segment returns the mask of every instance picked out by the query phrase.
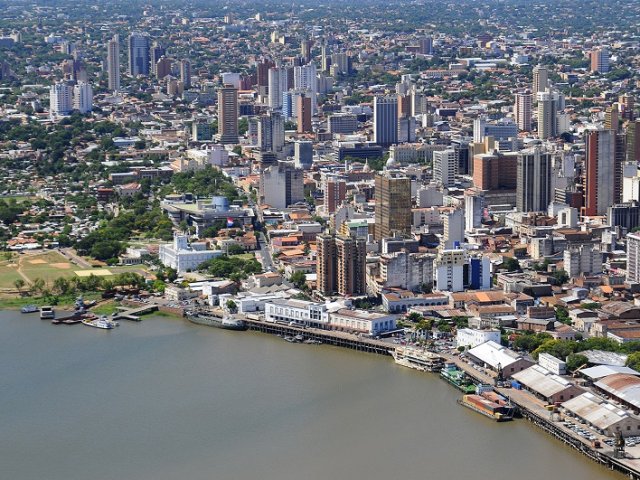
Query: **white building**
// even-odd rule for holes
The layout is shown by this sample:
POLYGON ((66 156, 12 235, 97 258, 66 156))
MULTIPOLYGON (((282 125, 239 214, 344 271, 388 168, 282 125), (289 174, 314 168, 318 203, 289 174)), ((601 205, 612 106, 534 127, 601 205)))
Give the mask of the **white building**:
POLYGON ((70 114, 73 108, 72 97, 72 87, 64 83, 56 83, 50 87, 50 116, 53 117, 64 116, 70 114))
POLYGON ((446 149, 448 150, 436 151, 433 152, 433 177, 435 181, 441 184, 445 187, 451 187, 455 185, 455 177, 458 171, 458 155, 454 149, 446 149))
POLYGON ((304 201, 304 171, 300 169, 296 169, 286 165, 280 164, 266 168, 261 174, 260 181, 260 192, 261 202, 267 204, 276 209, 284 209, 293 204, 304 201))
POLYGON ((435 288, 441 291, 459 292, 464 290, 464 273, 465 251, 461 249, 444 249, 438 255, 434 275, 435 288))
POLYGON ((464 210, 460 209, 456 209, 444 214, 443 217, 444 232, 443 237, 444 242, 443 243, 445 249, 451 249, 459 247, 464 240, 464 210))
POLYGON ((327 329, 329 324, 329 316, 327 308, 325 304, 302 300, 286 299, 276 299, 264 305, 265 317, 265 321, 275 323, 294 323, 311 327, 327 329))
POLYGON ((542 367, 556 375, 566 375, 566 362, 563 361, 547 353, 540 353, 538 359, 538 364, 542 367))
POLYGON ((418 289, 422 284, 433 285, 433 268, 435 255, 426 253, 411 253, 403 251, 393 253, 380 255, 380 278, 384 287, 392 287, 410 290, 418 289))
POLYGON ((386 331, 396 330, 396 317, 392 315, 378 313, 361 310, 356 310, 344 308, 331 313, 329 316, 329 322, 332 329, 354 332, 364 333, 368 335, 377 335, 386 331))
POLYGON ((73 109, 79 111, 81 114, 85 114, 91 112, 93 108, 93 93, 91 84, 84 82, 80 82, 73 87, 73 109))
POLYGON ((627 235, 627 281, 636 282, 640 282, 640 234, 631 233, 627 235))
POLYGON ((219 250, 207 250, 207 243, 193 243, 189 244, 187 236, 183 235, 175 235, 173 243, 159 246, 159 258, 161 263, 166 266, 174 269, 179 273, 187 272, 196 270, 199 265, 206 261, 224 254, 219 250))
POLYGON ((603 261, 602 253, 597 249, 595 245, 589 244, 584 244, 577 246, 570 246, 564 250, 563 259, 564 257, 564 269, 572 279, 582 275, 588 275, 602 273, 603 261))
POLYGON ((456 347, 467 347, 472 348, 489 341, 500 343, 500 330, 483 330, 467 328, 462 328, 457 330, 456 341, 456 347))
POLYGON ((308 90, 309 95, 311 98, 311 103, 312 115, 315 115, 317 107, 317 102, 318 82, 316 72, 316 67, 314 63, 310 63, 303 66, 294 67, 294 88, 297 89, 308 90))
POLYGON ((268 74, 268 105, 273 109, 280 109, 283 105, 283 93, 288 90, 288 72, 286 68, 280 67, 274 67, 269 69, 268 74))

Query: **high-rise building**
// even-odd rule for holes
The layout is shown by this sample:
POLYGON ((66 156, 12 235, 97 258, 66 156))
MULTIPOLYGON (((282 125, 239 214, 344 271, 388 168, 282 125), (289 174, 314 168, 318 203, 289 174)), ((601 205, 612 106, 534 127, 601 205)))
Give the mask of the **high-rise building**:
POLYGON ((276 153, 282 151, 284 144, 284 119, 280 112, 270 111, 258 118, 258 146, 262 152, 272 152, 276 153))
POLYGON ((551 154, 538 148, 520 151, 517 160, 517 174, 516 205, 518 212, 537 212, 546 211, 549 204, 552 199, 551 168, 551 154))
POLYGON ((73 108, 72 99, 72 87, 69 85, 61 82, 51 85, 50 90, 50 117, 56 117, 70 114, 73 108))
POLYGON ((118 35, 116 35, 107 43, 107 62, 108 84, 109 91, 118 91, 120 88, 120 64, 119 39, 118 35))
POLYGON ((93 108, 93 93, 91 84, 84 82, 78 82, 73 88, 73 109, 79 111, 79 113, 84 114, 91 112, 93 108))
POLYGON ((311 98, 303 94, 298 100, 297 105, 297 133, 308 133, 312 131, 312 125, 311 120, 312 116, 311 103, 311 98))
POLYGON ((533 94, 536 94, 540 92, 544 92, 549 86, 548 77, 549 72, 546 66, 539 65, 533 68, 533 94))
POLYGON ((313 40, 305 39, 304 38, 301 42, 301 56, 305 64, 309 63, 311 61, 312 55, 313 40))
POLYGON ((627 273, 626 277, 627 281, 638 283, 640 282, 640 234, 634 233, 630 233, 626 236, 627 242, 627 273))
POLYGON ((294 67, 294 88, 300 90, 308 90, 308 95, 311 99, 312 115, 315 115, 317 106, 317 102, 318 82, 316 72, 316 67, 314 63, 310 63, 306 65, 294 67))
POLYGON ((603 216, 607 214, 608 207, 620 201, 622 193, 622 167, 624 156, 624 137, 611 130, 594 130, 586 134, 586 153, 584 183, 584 199, 583 216, 603 216))
POLYGON ((294 144, 294 154, 295 166, 306 170, 310 169, 313 163, 313 143, 310 141, 296 141, 294 144))
POLYGON ((283 163, 278 163, 266 168, 261 172, 260 179, 260 200, 262 204, 267 204, 276 209, 284 209, 296 203, 304 201, 304 171, 283 163))
POLYGON ((149 75, 150 71, 151 58, 150 53, 150 41, 148 36, 135 32, 130 34, 128 41, 129 65, 129 73, 131 76, 144 75, 149 75))
POLYGON ((411 179, 405 176, 399 176, 386 172, 375 176, 375 236, 376 240, 391 237, 396 233, 406 235, 411 234, 411 179))
POLYGON ((349 56, 346 52, 339 52, 331 55, 331 65, 330 70, 332 74, 336 74, 345 75, 350 73, 351 69, 351 60, 349 56))
POLYGON ((631 122, 627 125, 626 134, 626 161, 635 163, 640 162, 640 120, 636 120, 631 122))
POLYGON ((376 96, 374 99, 374 116, 373 120, 374 126, 373 139, 374 143, 383 146, 389 146, 397 143, 398 133, 398 104, 397 97, 393 96, 376 96))
POLYGON ((513 153, 504 153, 494 152, 486 154, 478 154, 473 156, 473 185, 479 189, 487 191, 492 190, 516 190, 517 182, 517 154, 513 153))
POLYGON ((455 177, 457 173, 458 161, 458 155, 454 149, 447 149, 445 150, 433 152, 433 179, 445 187, 451 187, 455 185, 455 177))
POLYGON ((226 84, 218 90, 218 118, 219 140, 221 144, 234 144, 238 143, 238 97, 237 90, 234 86, 226 84))
POLYGON ((326 40, 322 42, 321 51, 321 70, 326 73, 329 72, 331 65, 331 61, 330 50, 327 44, 326 40))
POLYGON ((613 130, 617 132, 619 128, 619 121, 620 117, 619 104, 615 103, 605 109, 605 113, 604 128, 607 130, 613 130))
POLYGON ((458 208, 450 211, 443 215, 443 248, 446 249, 459 248, 464 240, 464 209, 458 208))
POLYGON ((492 137, 499 142, 504 142, 510 146, 517 137, 518 135, 518 125, 511 119, 505 118, 495 121, 488 121, 485 116, 480 116, 474 120, 473 130, 474 136, 474 142, 478 143, 482 143, 485 137, 492 137))
POLYGON ((316 268, 318 291, 325 296, 336 295, 349 296, 362 295, 366 293, 366 276, 365 272, 366 256, 366 239, 346 236, 323 234, 317 236, 317 270, 316 268))
POLYGON ((618 102, 622 107, 622 115, 625 120, 633 121, 635 118, 635 114, 634 110, 635 106, 635 101, 634 96, 627 94, 619 96, 618 102))
POLYGON ((545 140, 557 136, 558 128, 557 116, 559 103, 559 96, 557 92, 553 90, 549 90, 537 93, 538 105, 538 135, 540 139, 545 140))
POLYGON ((516 93, 515 97, 514 114, 519 130, 527 132, 531 131, 532 125, 532 105, 533 97, 530 91, 527 91, 516 93))
POLYGON ((433 41, 432 37, 428 36, 421 38, 419 44, 419 51, 421 54, 428 55, 432 55, 433 53, 433 41))
POLYGON ((324 209, 327 214, 333 214, 341 203, 345 200, 347 188, 346 180, 338 178, 329 178, 325 184, 324 201, 324 209))
POLYGON ((607 73, 610 69, 610 62, 608 49, 604 47, 593 49, 590 53, 590 68, 591 72, 607 73))
POLYGON ((156 67, 159 60, 164 56, 166 56, 166 50, 158 41, 154 41, 152 46, 150 50, 150 59, 151 73, 156 76, 156 67))
POLYGON ((268 74, 268 105, 273 109, 278 109, 282 108, 283 93, 288 90, 288 72, 286 68, 282 67, 274 67, 269 69, 268 74))
POLYGON ((180 78, 183 84, 185 89, 191 89, 191 62, 187 59, 183 59, 180 63, 180 78))
POLYGON ((569 244, 563 253, 563 266, 570 278, 574 278, 602 273, 603 265, 603 256, 601 251, 592 244, 583 244, 573 245, 569 244))
POLYGON ((444 249, 439 252, 435 262, 434 275, 434 287, 441 291, 456 292, 464 291, 464 275, 465 251, 461 249, 444 249))
POLYGON ((328 130, 331 134, 351 134, 358 130, 358 121, 356 115, 343 113, 334 113, 336 114, 329 115, 327 120, 328 130))
POLYGON ((172 74, 172 60, 166 57, 161 57, 157 62, 155 69, 157 79, 159 80, 163 79, 168 76, 172 74))

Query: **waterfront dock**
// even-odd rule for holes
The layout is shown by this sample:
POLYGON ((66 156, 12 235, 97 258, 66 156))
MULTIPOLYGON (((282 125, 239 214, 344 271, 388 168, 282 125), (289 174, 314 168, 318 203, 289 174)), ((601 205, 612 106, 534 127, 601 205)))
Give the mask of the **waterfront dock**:
POLYGON ((383 355, 389 355, 394 346, 382 341, 343 332, 300 327, 249 319, 245 319, 249 330, 278 335, 294 337, 298 335, 302 336, 306 340, 310 340, 327 344, 369 353, 373 353, 383 355))
POLYGON ((140 306, 131 308, 123 307, 118 307, 121 311, 114 316, 114 320, 122 320, 141 321, 140 315, 158 310, 158 305, 154 304, 147 304, 140 306))

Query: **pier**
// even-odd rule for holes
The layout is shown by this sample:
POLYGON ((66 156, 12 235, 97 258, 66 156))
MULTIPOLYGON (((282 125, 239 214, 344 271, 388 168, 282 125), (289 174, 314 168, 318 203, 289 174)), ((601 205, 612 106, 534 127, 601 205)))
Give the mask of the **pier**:
POLYGON ((369 353, 373 353, 383 355, 390 355, 389 351, 395 347, 385 342, 369 338, 360 337, 356 335, 343 332, 300 327, 249 319, 245 319, 247 325, 249 330, 284 336, 294 336, 299 335, 303 336, 305 340, 312 340, 327 344, 369 353))
POLYGON ((158 305, 154 304, 147 304, 142 306, 131 308, 122 307, 118 307, 121 311, 114 316, 114 320, 122 320, 141 321, 140 315, 154 311, 158 310, 158 305))

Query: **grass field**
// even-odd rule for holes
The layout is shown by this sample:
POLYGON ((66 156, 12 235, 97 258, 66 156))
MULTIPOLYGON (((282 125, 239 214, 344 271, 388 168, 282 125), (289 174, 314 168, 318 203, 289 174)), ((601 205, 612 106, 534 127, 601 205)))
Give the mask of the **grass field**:
POLYGON ((76 265, 57 251, 22 254, 14 254, 9 258, 0 257, 0 290, 15 290, 14 281, 26 277, 31 283, 38 278, 44 280, 47 285, 51 285, 56 278, 63 277, 67 278, 78 277, 87 277, 92 274, 103 277, 107 277, 121 273, 130 272, 145 274, 145 268, 141 265, 89 269, 76 265))

